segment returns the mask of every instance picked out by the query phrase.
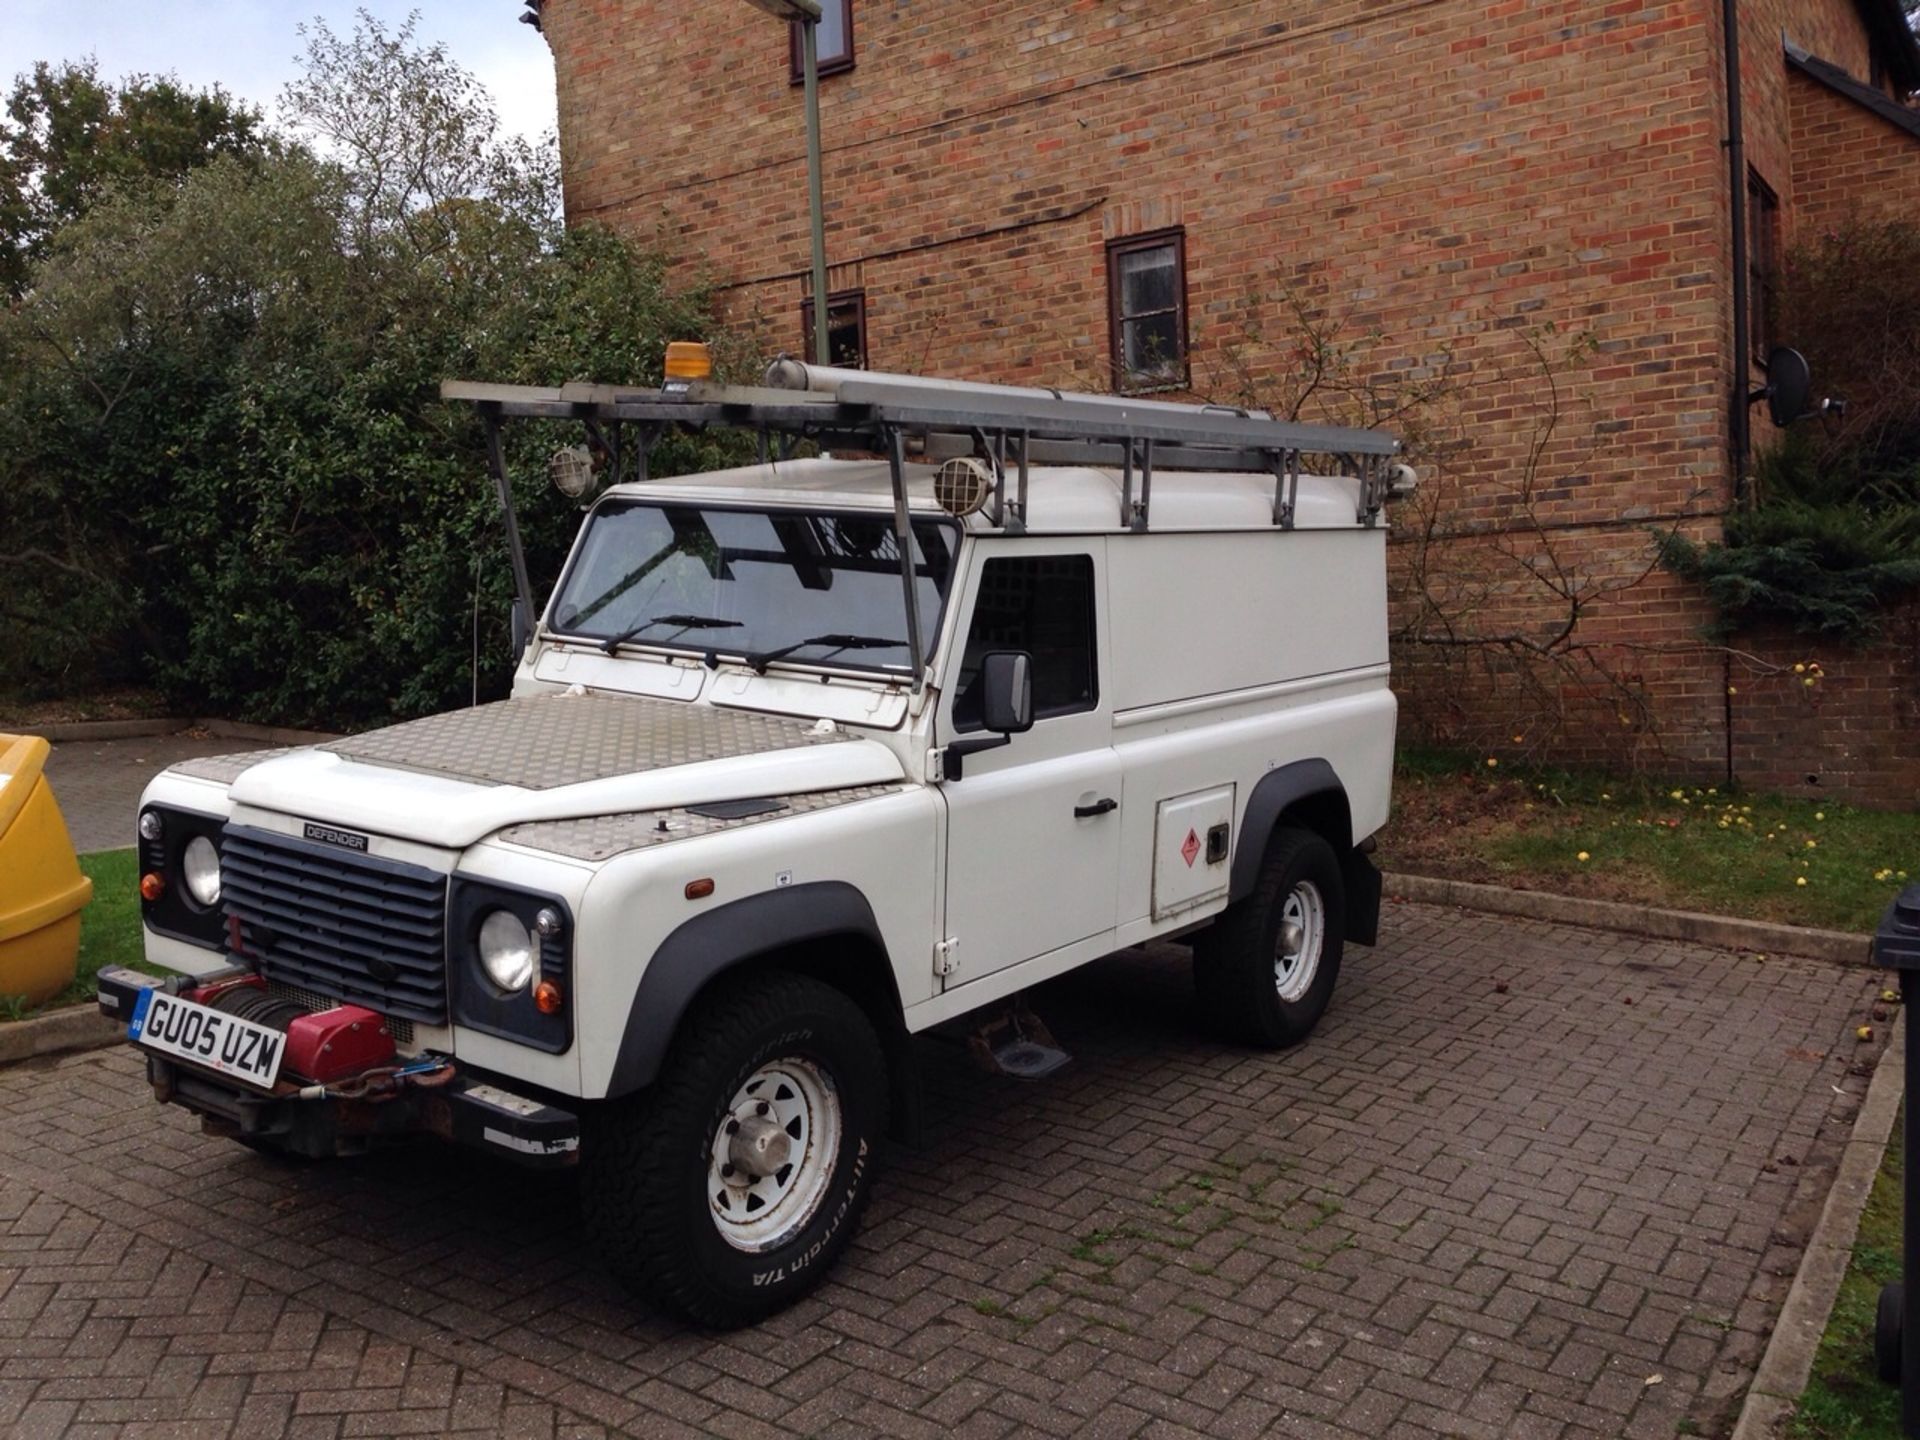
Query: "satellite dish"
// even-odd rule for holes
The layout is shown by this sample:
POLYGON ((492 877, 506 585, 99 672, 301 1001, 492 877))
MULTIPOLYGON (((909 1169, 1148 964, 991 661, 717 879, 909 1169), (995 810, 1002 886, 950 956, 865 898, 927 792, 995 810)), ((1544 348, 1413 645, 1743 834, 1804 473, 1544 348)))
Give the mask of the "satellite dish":
POLYGON ((1811 392, 1811 374, 1807 361, 1798 351, 1787 347, 1776 347, 1770 352, 1766 364, 1768 382, 1761 394, 1767 399, 1770 417, 1774 425, 1783 428, 1806 416, 1811 392))

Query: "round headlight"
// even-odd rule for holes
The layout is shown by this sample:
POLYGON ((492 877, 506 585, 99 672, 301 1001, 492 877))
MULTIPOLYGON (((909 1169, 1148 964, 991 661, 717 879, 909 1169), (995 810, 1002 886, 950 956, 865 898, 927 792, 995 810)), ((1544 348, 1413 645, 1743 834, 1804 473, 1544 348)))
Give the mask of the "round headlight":
POLYGON ((221 873, 219 856, 216 847, 211 839, 203 835, 192 838, 184 848, 181 862, 183 882, 188 893, 197 904, 204 908, 211 908, 219 903, 221 892, 221 873))
POLYGON ((526 926, 518 917, 503 908, 488 912, 480 927, 478 945, 480 960, 489 979, 502 991, 512 993, 523 989, 532 978, 534 949, 532 938, 526 926))

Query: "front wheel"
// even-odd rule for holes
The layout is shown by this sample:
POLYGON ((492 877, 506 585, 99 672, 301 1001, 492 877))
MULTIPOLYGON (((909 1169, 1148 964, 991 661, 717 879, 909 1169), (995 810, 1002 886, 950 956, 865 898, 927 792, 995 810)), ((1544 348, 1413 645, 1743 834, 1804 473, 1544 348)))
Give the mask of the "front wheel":
POLYGON ((1195 978, 1201 1008, 1215 1026, 1231 1038, 1269 1049, 1305 1040, 1329 1005, 1341 964, 1345 926, 1345 880, 1332 848, 1317 833, 1285 828, 1274 835, 1252 892, 1232 906, 1196 941, 1195 978))
POLYGON ((817 1285, 852 1236, 869 1194, 878 1138, 886 1125, 887 1077, 879 1041, 862 1010, 844 994, 807 977, 780 972, 724 981, 700 1001, 683 1026, 652 1090, 611 1105, 597 1117, 582 1156, 582 1204, 591 1234, 621 1278, 699 1323, 723 1328, 752 1323, 792 1303, 817 1285))

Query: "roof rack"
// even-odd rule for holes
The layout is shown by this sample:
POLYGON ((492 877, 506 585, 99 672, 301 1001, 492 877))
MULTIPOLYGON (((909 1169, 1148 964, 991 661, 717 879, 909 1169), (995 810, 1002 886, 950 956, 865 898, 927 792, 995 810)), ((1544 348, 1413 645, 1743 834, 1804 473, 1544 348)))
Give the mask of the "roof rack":
POLYGON ((1275 476, 1274 523, 1290 529, 1302 456, 1324 456, 1362 482, 1357 522, 1373 524, 1387 495, 1387 464, 1401 449, 1399 441, 1379 431, 1299 424, 1262 411, 947 380, 816 366, 783 357, 772 362, 762 386, 725 385, 703 380, 671 380, 658 392, 584 383, 553 388, 445 382, 442 398, 469 401, 497 417, 581 419, 616 462, 622 458, 618 427, 636 425, 635 478, 646 479, 646 451, 662 428, 718 425, 753 429, 784 458, 796 440, 889 454, 891 433, 913 438, 932 459, 971 454, 991 465, 995 479, 990 522, 1016 532, 1023 529, 1031 466, 1039 463, 1117 467, 1123 474, 1120 523, 1136 531, 1150 528, 1152 483, 1156 471, 1224 471, 1275 476), (1010 466, 1016 490, 1008 494, 1010 466))
MULTIPOLYGON (((504 418, 578 420, 609 458, 614 478, 648 479, 648 455, 655 438, 669 428, 750 428, 759 435, 762 460, 787 458, 797 441, 886 455, 891 470, 895 532, 903 557, 911 554, 905 475, 908 439, 930 460, 972 455, 990 468, 992 480, 986 511, 989 523, 1008 534, 1024 533, 1032 467, 1037 464, 1107 466, 1121 471, 1119 524, 1138 533, 1149 530, 1155 474, 1208 471, 1273 475, 1273 524, 1292 529, 1304 456, 1322 456, 1359 482, 1356 523, 1373 527, 1392 489, 1399 441, 1379 431, 1299 424, 1264 411, 908 376, 807 364, 784 356, 771 363, 760 386, 725 385, 702 379, 670 379, 658 391, 597 384, 571 384, 554 388, 447 381, 441 386, 442 399, 475 403, 486 430, 490 463, 503 506, 518 593, 531 616, 532 600, 498 428, 504 418)), ((909 628, 917 687, 922 666, 916 598, 903 558, 909 628)))

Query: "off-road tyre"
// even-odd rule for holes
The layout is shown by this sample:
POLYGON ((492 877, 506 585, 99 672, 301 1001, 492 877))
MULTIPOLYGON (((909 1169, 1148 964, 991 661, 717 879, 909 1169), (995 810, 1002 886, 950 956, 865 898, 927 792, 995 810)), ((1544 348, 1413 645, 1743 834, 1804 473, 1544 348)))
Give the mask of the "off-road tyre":
POLYGON ((1312 831, 1284 827, 1273 834, 1252 892, 1231 906, 1195 941, 1194 972, 1200 1011, 1212 1028, 1231 1040, 1263 1048, 1280 1048, 1304 1041, 1324 1014, 1338 980, 1345 930, 1345 885, 1338 859, 1327 842, 1312 831), (1305 896, 1304 886, 1319 898, 1318 951, 1298 993, 1286 993, 1280 973, 1280 941, 1290 897, 1305 896))
POLYGON ((787 972, 763 972, 717 982, 686 1016, 652 1088, 591 1111, 582 1152, 581 1204, 589 1235, 616 1275, 650 1299, 704 1326, 725 1329, 751 1324, 792 1304, 819 1284, 856 1230, 871 1189, 879 1141, 887 1125, 888 1077, 881 1045, 861 1008, 844 994, 816 980, 787 972), (789 1062, 829 1081, 838 1101, 837 1138, 823 1194, 794 1232, 758 1254, 745 1251, 724 1236, 713 1193, 715 1146, 742 1088, 770 1068, 789 1062))

